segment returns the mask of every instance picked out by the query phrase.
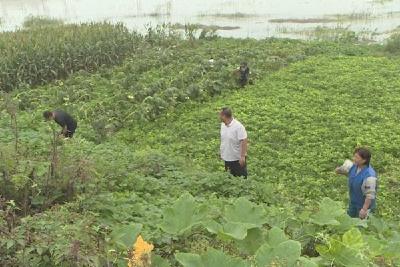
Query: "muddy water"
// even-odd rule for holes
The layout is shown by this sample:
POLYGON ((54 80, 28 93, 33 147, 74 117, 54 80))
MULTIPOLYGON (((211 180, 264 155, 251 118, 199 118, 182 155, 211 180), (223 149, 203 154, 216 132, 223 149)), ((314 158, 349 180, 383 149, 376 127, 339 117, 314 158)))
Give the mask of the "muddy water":
POLYGON ((67 22, 79 22, 100 21, 123 22, 130 28, 143 31, 148 24, 154 25, 162 23, 198 23, 206 25, 231 26, 232 30, 220 30, 218 35, 234 37, 248 37, 261 38, 273 36, 282 37, 307 38, 306 32, 311 30, 318 26, 333 28, 344 27, 360 32, 376 32, 375 38, 379 39, 384 37, 400 25, 400 0, 260 0, 0 0, 0 17, 2 21, 1 30, 13 30, 21 26, 25 18, 29 16, 43 16, 62 19, 67 22))

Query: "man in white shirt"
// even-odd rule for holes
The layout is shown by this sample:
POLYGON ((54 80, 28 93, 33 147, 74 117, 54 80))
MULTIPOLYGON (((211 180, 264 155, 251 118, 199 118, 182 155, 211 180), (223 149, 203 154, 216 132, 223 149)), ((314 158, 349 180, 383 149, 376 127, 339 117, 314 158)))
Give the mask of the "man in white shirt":
POLYGON ((247 179, 246 155, 247 157, 247 133, 244 126, 240 122, 233 118, 232 111, 226 107, 221 110, 220 114, 221 124, 221 142, 220 151, 222 160, 224 160, 225 164, 225 169, 230 172, 233 176, 243 176, 247 179))

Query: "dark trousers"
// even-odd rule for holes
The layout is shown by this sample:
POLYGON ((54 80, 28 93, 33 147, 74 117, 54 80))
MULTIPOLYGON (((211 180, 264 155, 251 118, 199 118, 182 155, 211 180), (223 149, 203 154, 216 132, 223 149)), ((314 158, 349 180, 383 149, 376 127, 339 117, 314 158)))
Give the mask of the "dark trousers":
POLYGON ((75 129, 73 129, 69 130, 71 129, 67 129, 67 131, 63 134, 65 138, 72 138, 75 131, 75 129))
POLYGON ((247 169, 247 161, 243 167, 241 166, 240 165, 239 161, 225 161, 225 170, 230 172, 232 175, 237 177, 242 176, 246 179, 248 174, 247 169))

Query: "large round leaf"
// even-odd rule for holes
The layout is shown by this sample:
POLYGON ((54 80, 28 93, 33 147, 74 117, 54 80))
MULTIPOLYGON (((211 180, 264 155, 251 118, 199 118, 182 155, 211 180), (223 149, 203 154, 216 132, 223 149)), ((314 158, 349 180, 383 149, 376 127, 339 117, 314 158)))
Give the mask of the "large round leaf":
POLYGON ((219 223, 213 220, 204 223, 204 225, 209 232, 220 235, 229 237, 235 239, 239 240, 243 240, 247 235, 247 229, 244 224, 238 223, 228 222, 223 224, 219 224, 219 223))
POLYGON ((263 207, 257 205, 242 197, 236 199, 232 205, 226 207, 224 215, 224 218, 229 222, 241 223, 245 225, 249 229, 259 227, 266 223, 267 219, 266 213, 263 207))
POLYGON ((182 264, 185 267, 250 267, 249 262, 238 258, 234 258, 223 253, 223 252, 216 250, 210 247, 207 252, 201 256, 196 254, 186 253, 177 253, 175 256, 178 262, 182 264))
POLYGON ((179 235, 183 233, 188 230, 195 225, 201 222, 205 215, 205 211, 201 209, 199 205, 196 203, 194 198, 190 194, 186 193, 177 200, 172 206, 165 209, 163 213, 163 220, 161 224, 162 230, 170 234, 179 235))
POLYGON ((265 243, 265 237, 262 230, 259 228, 254 228, 247 231, 247 235, 245 239, 241 240, 236 240, 236 243, 241 252, 245 252, 249 255, 254 255, 259 248, 265 243))
POLYGON ((142 228, 142 224, 131 224, 127 225, 124 225, 112 227, 114 228, 110 235, 111 241, 120 246, 124 249, 127 249, 133 246, 134 243, 142 228))
POLYGON ((276 247, 280 244, 288 240, 288 239, 285 234, 284 231, 279 228, 275 227, 274 227, 268 231, 266 240, 270 247, 276 247))
POLYGON ((368 262, 363 254, 364 253, 359 253, 365 248, 365 244, 360 231, 355 228, 346 232, 341 239, 330 238, 327 245, 317 245, 317 251, 321 254, 322 258, 335 264, 343 266, 368 266, 368 262))
POLYGON ((340 225, 340 221, 339 223, 338 218, 339 217, 345 213, 344 209, 342 207, 340 202, 334 201, 329 198, 324 198, 319 205, 319 211, 315 214, 311 216, 311 221, 319 225, 340 225))
POLYGON ((301 245, 298 241, 289 240, 281 243, 277 247, 272 247, 267 243, 259 248, 256 254, 256 260, 257 266, 285 266, 290 267, 295 265, 301 254, 301 245))

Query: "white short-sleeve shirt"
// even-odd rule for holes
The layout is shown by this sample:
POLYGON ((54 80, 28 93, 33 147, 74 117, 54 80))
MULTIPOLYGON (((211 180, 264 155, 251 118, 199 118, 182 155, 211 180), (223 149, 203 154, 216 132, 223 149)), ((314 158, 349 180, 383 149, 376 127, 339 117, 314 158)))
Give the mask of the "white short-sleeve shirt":
POLYGON ((238 121, 236 119, 232 119, 231 123, 229 125, 225 125, 225 123, 221 123, 221 143, 220 147, 221 157, 224 161, 235 161, 240 160, 241 155, 240 146, 241 141, 247 138, 247 133, 244 126, 238 121))

